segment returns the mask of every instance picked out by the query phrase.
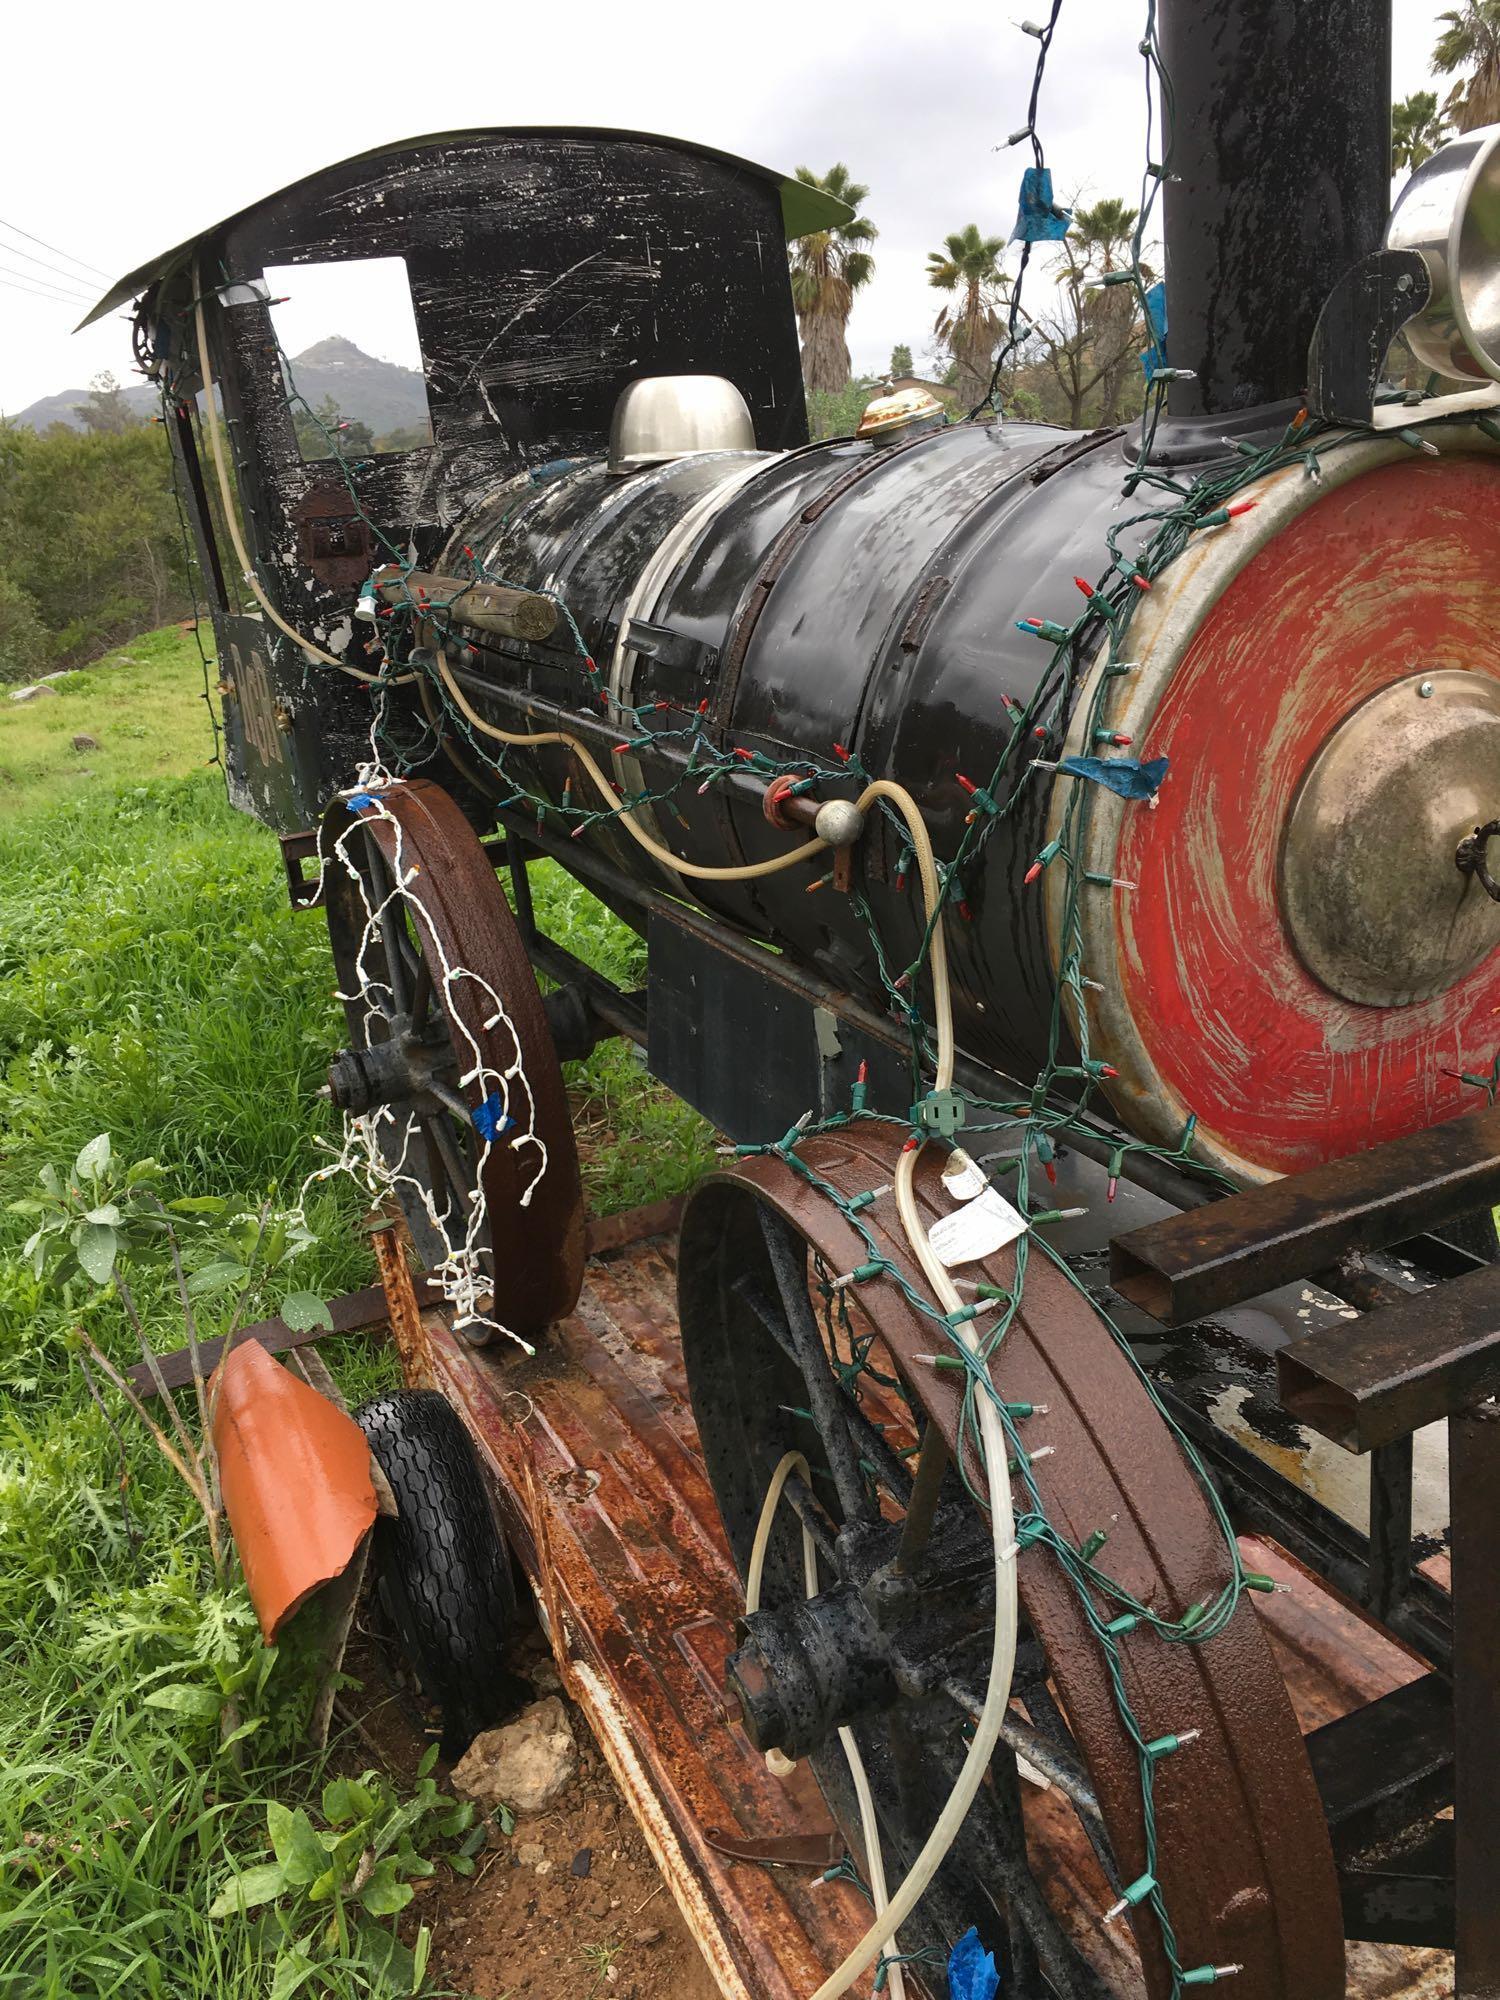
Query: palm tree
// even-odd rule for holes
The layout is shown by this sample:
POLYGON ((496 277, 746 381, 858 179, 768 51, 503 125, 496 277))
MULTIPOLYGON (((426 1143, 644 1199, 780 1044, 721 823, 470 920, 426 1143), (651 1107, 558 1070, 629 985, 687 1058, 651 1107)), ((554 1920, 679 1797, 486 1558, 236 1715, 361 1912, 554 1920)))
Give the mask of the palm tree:
MULTIPOLYGON (((1115 422, 1127 365, 1132 357, 1132 340, 1139 309, 1134 289, 1124 284, 1104 288, 1090 300, 1086 314, 1096 361, 1100 365, 1101 404, 1099 422, 1106 427, 1115 422)), ((1091 206, 1076 208, 1072 233, 1083 253, 1083 261, 1102 276, 1128 266, 1134 252, 1134 237, 1139 211, 1119 198, 1102 198, 1091 206)))
POLYGON ((950 347, 957 365, 957 386, 960 404, 967 412, 985 399, 990 384, 992 357, 1004 324, 1000 309, 1006 298, 1006 283, 999 264, 1005 248, 1004 237, 982 237, 976 224, 970 223, 964 230, 945 237, 943 251, 928 253, 929 285, 953 295, 951 303, 942 306, 933 325, 936 335, 950 347))
POLYGON ((1442 142, 1446 134, 1446 117, 1438 108, 1435 92, 1416 92, 1394 106, 1392 112, 1392 175, 1414 171, 1428 159, 1442 142))
MULTIPOLYGON (((873 256, 863 247, 879 234, 874 223, 854 212, 849 221, 798 238, 790 253, 792 295, 801 333, 804 380, 808 393, 837 394, 850 379, 851 365, 845 334, 855 293, 871 280, 875 268, 873 256)), ((821 178, 803 165, 795 169, 798 180, 829 195, 855 212, 868 195, 868 187, 853 181, 845 164, 839 161, 821 178)))
POLYGON ((1435 46, 1432 61, 1432 73, 1450 76, 1461 73, 1443 107, 1460 134, 1500 120, 1500 0, 1465 0, 1463 5, 1437 16, 1445 25, 1435 46))

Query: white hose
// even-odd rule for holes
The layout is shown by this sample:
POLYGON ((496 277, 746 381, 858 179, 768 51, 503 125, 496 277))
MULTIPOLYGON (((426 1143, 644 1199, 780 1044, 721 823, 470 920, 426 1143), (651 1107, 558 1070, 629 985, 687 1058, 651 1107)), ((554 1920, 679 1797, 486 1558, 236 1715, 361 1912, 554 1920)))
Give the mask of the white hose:
POLYGON ((620 806, 611 781, 582 742, 566 731, 550 730, 529 733, 506 730, 488 721, 473 708, 440 652, 435 656, 439 674, 452 701, 469 723, 494 740, 516 747, 559 745, 574 753, 610 810, 613 823, 622 826, 658 863, 680 875, 697 879, 744 880, 775 873, 809 859, 826 850, 826 843, 816 838, 761 863, 717 868, 680 859, 645 832, 629 810, 620 806))
POLYGON ((393 686, 416 679, 414 674, 386 678, 355 667, 310 641, 281 615, 264 591, 243 542, 237 508, 229 476, 215 399, 215 385, 209 356, 199 266, 195 258, 193 269, 194 306, 199 368, 204 394, 205 416, 227 530, 246 583, 267 616, 308 655, 359 680, 393 686))
MULTIPOLYGON (((867 1773, 853 1732, 846 1726, 838 1728, 838 1738, 846 1759, 857 1798, 873 1902, 879 1920, 889 1903, 877 1818, 867 1773)), ((788 1477, 796 1470, 810 1487, 811 1475, 807 1460, 800 1452, 788 1451, 777 1464, 765 1497, 755 1534, 746 1582, 746 1612, 753 1613, 759 1609, 764 1565, 775 1513, 788 1477)), ((818 1595, 817 1551, 805 1520, 802 1524, 804 1585, 807 1598, 818 1595)), ((907 2000, 902 1966, 892 1963, 887 1983, 894 2000, 907 2000)), ((894 1930, 882 1942, 900 1952, 894 1930)))
MULTIPOLYGON (((1008 1442, 992 1397, 976 1396, 981 1451, 989 1497, 994 1557, 996 1608, 988 1684, 975 1731, 954 1787, 905 1879, 889 1902, 883 1902, 883 1879, 876 1897, 876 1920, 810 1999, 837 2000, 890 1944, 916 1906, 957 1837, 999 1743, 1014 1674, 1018 1623, 1014 1516, 1008 1472, 1008 1442)), ((909 792, 881 779, 866 787, 861 807, 878 797, 890 798, 905 819, 920 877, 931 934, 930 958, 938 1036, 936 1087, 950 1088, 954 1065, 954 1035, 944 936, 939 911, 937 870, 927 829, 909 792)), ((915 1199, 915 1174, 920 1148, 909 1147, 898 1158, 893 1185, 898 1212, 912 1252, 944 1313, 953 1314, 964 1302, 930 1243, 915 1199)), ((781 1459, 765 1498, 752 1552, 747 1604, 754 1609, 775 1508, 790 1470, 806 1463, 794 1452, 781 1459)), ((851 1758, 874 1890, 879 1842, 866 1815, 866 1802, 851 1758)), ((810 1596, 816 1588, 815 1552, 804 1524, 804 1563, 810 1596)), ((979 1354, 979 1337, 967 1321, 956 1326, 956 1337, 971 1354, 979 1354)), ((858 1757, 850 1732, 840 1730, 840 1741, 858 1757)))

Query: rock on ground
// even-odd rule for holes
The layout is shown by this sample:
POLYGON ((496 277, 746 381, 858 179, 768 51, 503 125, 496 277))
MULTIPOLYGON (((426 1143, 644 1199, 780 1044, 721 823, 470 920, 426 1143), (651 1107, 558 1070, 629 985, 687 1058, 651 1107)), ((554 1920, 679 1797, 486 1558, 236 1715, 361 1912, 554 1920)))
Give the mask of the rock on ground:
POLYGON ((566 1711, 559 1697, 549 1696, 530 1705, 508 1724, 479 1734, 452 1773, 451 1780, 455 1791, 489 1809, 504 1803, 519 1815, 545 1811, 569 1786, 578 1768, 577 1750, 566 1711))
POLYGON ((72 737, 72 747, 75 752, 84 753, 89 751, 96 750, 100 747, 98 740, 87 732, 79 732, 72 737))
POLYGON ((49 685, 39 683, 10 691, 9 699, 14 703, 26 703, 42 696, 56 696, 58 689, 49 685))

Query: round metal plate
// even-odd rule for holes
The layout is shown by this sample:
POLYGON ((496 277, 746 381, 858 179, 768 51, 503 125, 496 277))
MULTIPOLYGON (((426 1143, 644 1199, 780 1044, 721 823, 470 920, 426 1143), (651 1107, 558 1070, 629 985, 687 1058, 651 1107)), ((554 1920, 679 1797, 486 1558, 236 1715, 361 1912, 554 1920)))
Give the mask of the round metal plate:
MULTIPOLYGON (((1202 1645, 1168 1644, 1144 1631, 1120 1642, 1125 1689, 1145 1737, 1200 1729, 1197 1741, 1156 1767, 1158 1866, 1183 1966, 1239 1963, 1238 2000, 1333 2000, 1345 1990, 1342 1921, 1329 1839, 1298 1726, 1258 1617, 1247 1599, 1220 1635, 1202 1645)), ((1039 1406, 1024 1428, 1028 1448, 1055 1447, 1034 1469, 1049 1520, 1078 1544, 1102 1526, 1109 1537, 1101 1563, 1140 1600, 1172 1617, 1214 1591, 1228 1574, 1222 1532, 1140 1376, 1069 1277, 1038 1252, 1029 1260, 1023 1304, 991 1371, 1006 1399, 1039 1406)), ((704 1182, 684 1217, 679 1270, 684 1355, 707 1466, 740 1565, 776 1455, 800 1440, 790 1411, 776 1427, 777 1385, 745 1375, 726 1332, 734 1206, 751 1197, 782 1214, 835 1271, 847 1271, 870 1254, 836 1206, 780 1161, 763 1156, 704 1182)), ((1092 1779, 1121 1878, 1129 1882, 1145 1868, 1139 1758, 1114 1701, 1105 1657, 1059 1564, 1033 1551, 1019 1558, 1018 1583, 1026 1619, 1044 1648, 1051 1680, 1092 1779)), ((958 1384, 917 1357, 934 1347, 933 1324, 912 1309, 893 1282, 861 1285, 857 1298, 913 1401, 953 1444, 961 1405, 958 1384)), ((805 1165, 847 1197, 890 1184, 903 1135, 864 1122, 799 1147, 805 1165)), ((922 1287, 889 1192, 861 1212, 882 1256, 922 1287)), ((1147 1994, 1163 2000, 1173 1984, 1153 1918, 1134 1920, 1147 1994)), ((918 1194, 929 1221, 951 1209, 931 1146, 918 1167, 918 1194)), ((965 1267, 964 1277, 1014 1283, 1013 1251, 965 1267)))
MULTIPOLYGON (((1121 889, 1090 881, 1081 890, 1082 968, 1104 990, 1088 992, 1092 1052, 1121 1072, 1109 1087, 1128 1125, 1159 1143, 1176 1144, 1190 1113, 1198 1117, 1195 1156, 1247 1182, 1302 1170, 1423 1128, 1473 1107, 1475 1096, 1445 1071, 1489 1069, 1500 1002, 1500 952, 1480 952, 1486 917, 1455 939, 1448 928, 1461 879, 1437 892, 1435 909, 1400 946, 1404 961, 1382 990, 1370 964, 1426 891, 1402 886, 1392 912, 1380 913, 1381 884, 1355 864, 1330 871, 1321 919, 1284 902, 1283 839, 1304 781, 1335 732, 1373 698, 1422 680, 1500 679, 1493 620, 1500 561, 1500 458, 1476 432, 1434 429, 1442 458, 1420 457, 1395 440, 1361 441, 1325 451, 1321 488, 1297 464, 1259 483, 1254 512, 1196 540, 1143 602, 1130 637, 1140 667, 1110 683, 1103 721, 1134 738, 1133 754, 1171 760, 1156 808, 1091 795, 1078 863, 1121 889), (1311 968, 1323 939, 1322 976, 1311 968)), ((1421 786, 1431 796, 1482 782, 1490 696, 1471 726, 1435 732, 1421 786)), ((1384 869, 1420 834, 1424 865, 1436 834, 1408 823, 1387 828, 1384 869)), ((1063 870, 1046 877, 1053 956, 1062 948, 1063 870)), ((1393 758, 1386 757, 1391 814, 1406 814, 1393 758)), ((1052 832, 1071 788, 1057 785, 1052 832)), ((1377 755, 1358 782, 1378 780, 1377 755)))
POLYGON ((1288 931, 1305 966, 1332 992, 1369 1006, 1403 1006, 1441 994, 1481 963, 1500 941, 1500 907, 1453 860, 1459 841, 1500 810, 1500 683, 1480 674, 1449 670, 1412 676, 1371 697, 1335 728, 1307 771, 1288 818, 1282 852, 1281 895, 1288 931))
MULTIPOLYGON (((578 1160, 564 1084, 529 959, 489 858, 456 803, 436 784, 418 780, 391 785, 354 815, 373 854, 350 843, 350 802, 337 798, 330 807, 320 836, 330 937, 342 991, 355 1048, 371 1047, 401 1032, 401 1011, 380 991, 382 963, 394 949, 474 976, 435 981, 431 1001, 438 1041, 450 1049, 451 1086, 473 1114, 497 1088, 514 1126, 488 1146, 482 1169, 495 1319, 528 1341, 573 1308, 581 1286, 586 1234, 578 1160), (366 943, 366 900, 374 869, 376 898, 388 894, 397 866, 415 870, 394 937, 386 928, 366 943)), ((457 1204, 480 1180, 480 1147, 474 1123, 420 1102, 395 1105, 391 1131, 425 1189, 457 1204)), ((430 1263, 441 1246, 417 1188, 398 1186, 419 1249, 430 1263)))

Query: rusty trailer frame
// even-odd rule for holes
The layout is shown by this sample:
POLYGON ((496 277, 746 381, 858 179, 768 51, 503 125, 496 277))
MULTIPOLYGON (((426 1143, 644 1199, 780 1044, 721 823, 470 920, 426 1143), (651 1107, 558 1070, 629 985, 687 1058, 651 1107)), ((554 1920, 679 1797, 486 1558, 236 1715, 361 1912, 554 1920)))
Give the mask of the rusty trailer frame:
MULTIPOLYGON (((385 1270, 409 1380, 439 1388, 461 1414, 491 1478, 505 1532, 529 1576, 563 1682, 589 1725, 726 2000, 803 2000, 864 1928, 868 1909, 846 1883, 820 1879, 836 1828, 807 1767, 777 1779, 752 1747, 721 1692, 742 1592, 701 1457, 676 1330, 675 1207, 660 1204, 594 1225, 580 1303, 534 1358, 475 1349, 455 1335, 440 1309, 420 1305, 404 1267, 385 1270)), ((1494 1992, 1494 1675, 1493 1540, 1500 1517, 1500 1430, 1487 1407, 1455 1418, 1454 1637, 1456 1704, 1446 1675, 1271 1538, 1242 1534, 1246 1561, 1277 1579, 1278 1593, 1258 1605, 1298 1716, 1336 1847, 1350 1943, 1347 1992, 1359 2000, 1424 2000, 1494 1992), (1454 1853, 1457 1857, 1457 1963, 1435 1939, 1452 1942, 1454 1853)), ((1024 1805, 1033 1865, 1055 1910, 1109 1989, 1131 2000, 1143 1990, 1130 1945, 1098 1922, 1106 1882, 1075 1817, 1056 1793, 1028 1786, 1024 1805)), ((1425 1580, 1445 1598, 1442 1558, 1424 1564, 1425 1580)))

